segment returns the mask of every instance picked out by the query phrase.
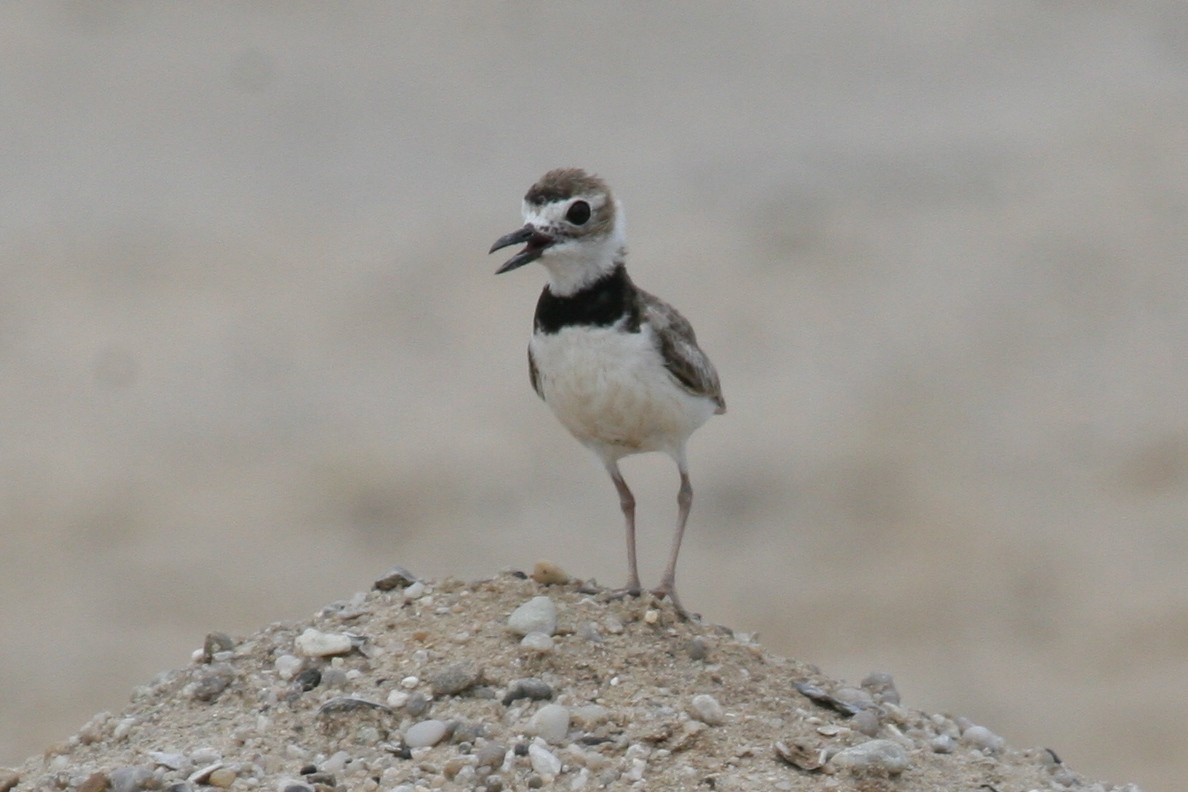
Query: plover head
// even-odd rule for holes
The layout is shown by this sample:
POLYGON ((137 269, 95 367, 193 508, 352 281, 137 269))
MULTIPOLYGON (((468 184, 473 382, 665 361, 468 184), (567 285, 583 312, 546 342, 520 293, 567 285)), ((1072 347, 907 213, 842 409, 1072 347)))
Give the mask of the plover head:
POLYGON ((574 293, 611 271, 625 257, 625 227, 622 209, 603 180, 579 168, 555 169, 545 174, 524 196, 522 211, 525 223, 522 227, 499 238, 492 247, 490 252, 525 242, 524 249, 507 261, 497 271, 498 275, 537 260, 549 271, 549 290, 560 296, 574 293))

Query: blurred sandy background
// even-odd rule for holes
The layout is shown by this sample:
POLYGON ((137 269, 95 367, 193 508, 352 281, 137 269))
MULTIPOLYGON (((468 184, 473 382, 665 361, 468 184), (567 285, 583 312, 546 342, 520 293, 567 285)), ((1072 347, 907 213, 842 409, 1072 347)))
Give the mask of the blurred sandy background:
MULTIPOLYGON (((1183 723, 1188 683, 1188 5, 1167 3, 500 4, 191 4, 78 2, 0 5, 0 466, 0 764, 11 764, 65 736, 160 670, 184 664, 207 630, 246 632, 352 594, 393 562, 428 576, 482 577, 547 556, 574 573, 618 585, 626 570, 617 497, 595 459, 564 433, 528 388, 524 350, 542 270, 495 277, 489 243, 519 223, 519 197, 549 167, 580 164, 605 176, 628 207, 633 275, 689 315, 720 370, 731 411, 696 434, 690 449, 696 500, 680 573, 684 601, 710 620, 758 632, 769 647, 855 681, 873 669, 892 671, 909 706, 964 714, 1020 745, 1047 745, 1087 775, 1172 790, 1188 772, 1183 723)), ((675 514, 676 472, 659 456, 625 463, 639 500, 645 582, 657 581, 675 514)))

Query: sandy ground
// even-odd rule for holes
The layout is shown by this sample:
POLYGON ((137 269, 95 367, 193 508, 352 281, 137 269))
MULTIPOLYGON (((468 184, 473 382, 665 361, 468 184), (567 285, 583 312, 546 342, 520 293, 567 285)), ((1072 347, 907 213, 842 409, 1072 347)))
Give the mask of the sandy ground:
POLYGON ((162 673, 136 691, 123 711, 99 713, 73 735, 14 771, 0 770, 0 788, 92 790, 112 789, 275 789, 287 792, 465 789, 492 792, 538 788, 839 792, 934 792, 944 790, 1138 792, 1137 786, 1105 784, 1082 777, 1047 747, 1017 748, 964 716, 922 712, 903 702, 892 677, 882 672, 848 685, 802 663, 773 655, 746 634, 680 617, 671 604, 620 596, 568 576, 546 561, 528 579, 524 572, 481 581, 419 581, 402 569, 376 583, 379 589, 330 604, 311 620, 274 624, 247 636, 208 635, 189 667, 162 673))
MULTIPOLYGON (((0 7, 0 103, 6 122, 0 214, 0 647, 0 765, 12 764, 73 732, 97 710, 120 708, 133 686, 183 661, 208 631, 240 632, 309 613, 395 562, 432 577, 480 578, 548 556, 580 575, 617 585, 625 575, 620 520, 613 489, 593 459, 560 429, 528 389, 523 349, 542 273, 533 267, 496 279, 488 245, 518 223, 519 196, 547 168, 577 164, 604 175, 627 205, 634 279, 683 309, 719 368, 731 412, 710 422, 690 445, 696 499, 680 575, 684 601, 712 621, 761 634, 766 647, 852 681, 885 669, 916 708, 962 713, 1020 745, 1047 745, 1087 776, 1173 790, 1188 772, 1181 717, 1188 700, 1188 366, 1188 11, 1183 4, 845 3, 595 9, 575 6, 49 3, 0 7)), ((658 577, 675 512, 676 476, 666 459, 637 458, 624 465, 640 503, 641 554, 647 580, 658 577)))

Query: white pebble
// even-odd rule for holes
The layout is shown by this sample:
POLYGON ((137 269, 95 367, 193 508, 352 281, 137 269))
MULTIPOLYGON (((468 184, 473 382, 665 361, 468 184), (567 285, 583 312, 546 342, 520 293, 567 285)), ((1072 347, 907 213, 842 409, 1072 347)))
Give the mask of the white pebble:
POLYGON ((543 632, 533 631, 525 635, 522 639, 520 645, 524 648, 544 654, 551 652, 554 648, 554 639, 549 635, 543 632))
POLYGON ((710 726, 722 725, 725 721, 725 714, 719 702, 712 696, 708 694, 698 694, 692 697, 690 708, 690 712, 694 717, 710 726))
POLYGON ((417 581, 407 586, 403 591, 403 597, 407 602, 421 598, 425 592, 425 585, 421 581, 417 581))
POLYGON ((857 774, 895 775, 905 771, 909 765, 909 759, 906 750, 899 744, 891 740, 877 739, 844 749, 832 757, 828 764, 835 769, 848 769, 857 774))
POLYGON ((291 654, 283 654, 276 658, 274 662, 274 667, 280 679, 287 681, 292 680, 300 671, 303 664, 303 660, 291 654))
POLYGON ((295 647, 299 653, 308 657, 322 657, 345 654, 351 650, 352 646, 351 638, 347 635, 339 633, 325 633, 313 628, 307 628, 302 634, 295 639, 295 647))
POLYGON ((400 683, 403 688, 410 689, 415 688, 420 682, 419 678, 414 675, 410 675, 403 678, 400 683))
POLYGON ((964 730, 961 736, 962 742, 986 753, 993 754, 1001 752, 1005 746, 1005 740, 985 727, 974 725, 964 730))
POLYGON ((523 636, 533 632, 540 632, 550 636, 556 631, 556 606, 548 596, 537 596, 516 608, 508 618, 508 626, 514 634, 523 636))
POLYGON ((446 722, 440 720, 432 719, 414 724, 407 729, 404 738, 405 745, 411 748, 427 748, 435 745, 443 739, 447 730, 446 722))
POLYGON ((409 699, 409 694, 403 691, 393 690, 389 694, 386 700, 387 706, 393 709, 398 709, 404 706, 409 699))
POLYGON ((550 778, 554 777, 560 773, 562 766, 561 760, 543 745, 534 741, 528 748, 529 759, 533 769, 537 774, 550 778))
POLYGON ((534 714, 529 723, 529 732, 538 736, 550 744, 557 744, 563 742, 568 733, 570 724, 570 713, 568 708, 559 704, 549 704, 542 707, 534 714))

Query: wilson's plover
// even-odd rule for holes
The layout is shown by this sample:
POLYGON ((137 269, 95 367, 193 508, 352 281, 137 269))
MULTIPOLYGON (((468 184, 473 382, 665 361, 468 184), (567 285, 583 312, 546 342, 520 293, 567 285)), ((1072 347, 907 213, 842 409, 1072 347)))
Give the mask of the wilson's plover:
POLYGON ((669 597, 679 612, 685 614, 675 588, 676 565, 693 495, 686 460, 686 441, 711 415, 726 412, 716 369, 697 344, 692 326, 672 306, 635 286, 625 270, 625 225, 622 207, 601 179, 578 169, 555 169, 544 175, 525 195, 522 206, 524 226, 496 240, 490 252, 522 243, 526 246, 497 270, 498 275, 537 260, 547 269, 548 282, 538 300, 529 348, 530 384, 563 424, 577 439, 598 455, 615 484, 626 523, 628 559, 627 593, 640 593, 635 542, 635 500, 619 469, 619 460, 627 455, 656 451, 667 453, 676 463, 680 474, 677 524, 666 569, 654 595, 669 597))

